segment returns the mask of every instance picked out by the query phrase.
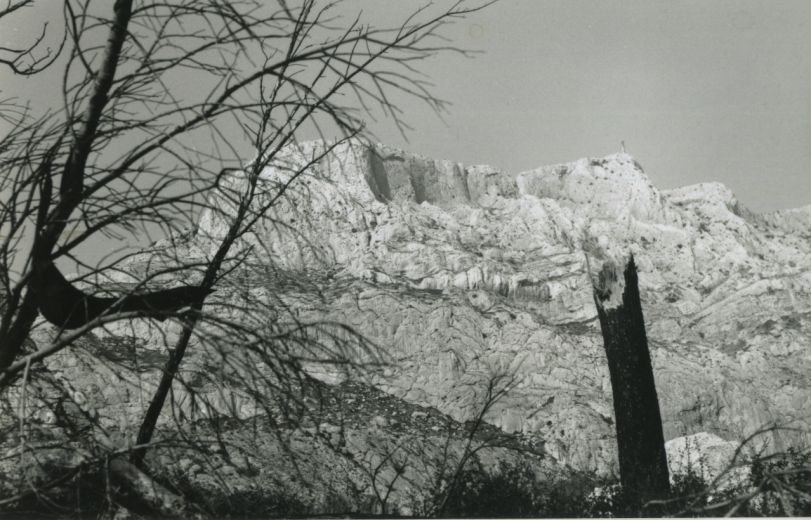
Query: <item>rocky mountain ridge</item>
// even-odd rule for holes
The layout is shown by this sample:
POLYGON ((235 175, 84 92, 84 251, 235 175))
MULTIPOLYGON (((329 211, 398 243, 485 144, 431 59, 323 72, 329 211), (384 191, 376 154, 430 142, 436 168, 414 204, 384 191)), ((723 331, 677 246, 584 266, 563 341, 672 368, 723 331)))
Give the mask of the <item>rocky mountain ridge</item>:
MULTIPOLYGON (((560 462, 580 468, 610 471, 614 452, 610 388, 586 267, 587 256, 595 272, 603 260, 635 254, 667 439, 705 431, 734 442, 769 424, 795 421, 808 432, 811 389, 805 375, 811 367, 808 339, 811 335, 811 207, 760 215, 749 211, 720 183, 707 183, 670 190, 657 190, 632 156, 622 153, 536 169, 514 175, 492 168, 437 161, 384 146, 354 142, 340 145, 290 184, 267 218, 244 242, 279 271, 314 277, 321 298, 296 298, 297 313, 305 319, 330 319, 350 325, 373 341, 388 356, 389 366, 372 377, 379 388, 410 402, 431 405, 462 421, 470 418, 482 396, 478 390, 490 374, 511 373, 517 385, 489 414, 487 420, 507 431, 519 431, 545 438, 549 453, 560 462)), ((292 173, 326 149, 322 141, 291 147, 263 174, 266 198, 288 183, 292 173)), ((195 239, 202 251, 222 234, 229 205, 225 198, 203 216, 195 239)), ((783 431, 762 436, 772 450, 807 440, 807 433, 783 431)), ((229 185, 236 189, 244 180, 235 175, 229 185)), ((325 371, 323 377, 339 379, 345 376, 325 371)))
MULTIPOLYGON (((375 441, 386 449, 423 436, 439 455, 444 436, 421 417, 439 417, 456 431, 482 411, 494 380, 509 390, 489 406, 484 420, 505 433, 518 433, 523 446, 533 446, 546 471, 560 466, 608 475, 617 473, 611 388, 587 269, 596 274, 602 262, 635 255, 669 457, 674 468, 694 464, 683 453, 692 445, 710 463, 713 476, 721 470, 741 440, 766 427, 751 445, 766 452, 807 443, 811 424, 811 351, 811 207, 757 215, 744 208, 724 185, 712 183, 658 191, 632 156, 622 153, 512 174, 488 167, 437 161, 385 146, 350 141, 319 158, 331 145, 312 141, 288 148, 262 174, 257 205, 275 201, 269 212, 237 246, 248 258, 234 283, 220 286, 204 309, 217 318, 240 320, 247 330, 275 322, 336 323, 351 327, 371 343, 340 345, 351 364, 308 356, 306 371, 335 388, 336 395, 366 395, 363 385, 372 385, 389 397, 374 399, 373 425, 364 418, 347 428, 357 437, 351 457, 386 457, 386 451, 366 449, 375 441), (260 306, 246 314, 247 301, 260 306)), ((159 378, 166 351, 180 332, 178 323, 137 320, 107 324, 45 362, 50 373, 62 382, 76 405, 96 420, 123 450, 129 445, 159 378)), ((161 424, 170 433, 195 426, 194 417, 226 416, 247 424, 266 412, 256 399, 274 400, 273 389, 257 392, 250 386, 262 377, 249 353, 220 339, 214 348, 195 336, 161 424)), ((203 260, 214 251, 234 208, 233 195, 245 187, 244 173, 227 176, 193 233, 161 242, 134 257, 111 277, 118 286, 136 284, 166 267, 165 257, 203 260)), ((357 481, 356 495, 369 497, 362 473, 348 479, 331 471, 345 464, 324 451, 344 423, 330 410, 313 425, 323 462, 306 462, 307 472, 324 476, 324 486, 291 494, 322 503, 335 482, 357 481)), ((57 420, 47 408, 28 405, 45 432, 57 420)), ((283 450, 268 430, 259 436, 272 453, 283 450)), ((405 508, 414 489, 402 487, 392 500, 405 508)), ((169 286, 180 282, 171 270, 153 279, 169 286)), ((39 326, 31 339, 46 343, 53 331, 39 326)), ((257 435, 256 427, 232 430, 235 440, 257 435)), ((269 464, 260 474, 274 482, 283 479, 269 464)), ((263 457, 230 470, 252 473, 263 457)), ((328 345, 336 339, 329 330, 311 337, 328 345)), ((291 433, 304 454, 310 445, 299 433, 291 433)), ((411 480, 423 482, 426 470, 409 469, 411 480)), ((160 454, 160 467, 173 468, 172 456, 160 454)), ((340 413, 351 413, 354 405, 343 402, 340 413)), ((425 468, 441 466, 438 461, 421 461, 425 468)), ((356 460, 344 472, 354 474, 356 460)))

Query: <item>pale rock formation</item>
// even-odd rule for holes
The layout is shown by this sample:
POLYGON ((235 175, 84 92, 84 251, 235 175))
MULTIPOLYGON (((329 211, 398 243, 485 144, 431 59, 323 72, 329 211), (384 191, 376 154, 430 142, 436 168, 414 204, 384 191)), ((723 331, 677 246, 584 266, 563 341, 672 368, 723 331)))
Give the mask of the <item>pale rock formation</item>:
POLYGON ((718 436, 705 432, 700 432, 695 434, 676 438, 666 442, 666 448, 671 480, 678 475, 692 475, 701 479, 711 486, 713 490, 720 491, 730 488, 738 488, 748 481, 750 471, 747 463, 755 454, 750 452, 745 448, 739 449, 739 443, 725 440, 718 436))
MULTIPOLYGON (((338 146, 320 159, 327 145, 316 141, 289 148, 261 176, 259 205, 280 197, 239 247, 252 249, 252 261, 265 266, 249 280, 245 295, 267 303, 267 315, 249 319, 270 321, 285 318, 278 308, 293 309, 301 321, 331 320, 349 325, 376 345, 377 352, 358 349, 355 362, 382 359, 386 366, 366 372, 376 387, 416 405, 430 405, 459 420, 470 420, 482 409, 487 381, 500 373, 515 378, 509 393, 491 408, 485 419, 502 429, 542 440, 548 455, 561 464, 604 472, 615 471, 616 452, 610 384, 586 266, 587 256, 595 273, 602 261, 632 252, 636 259, 666 440, 706 431, 734 444, 771 422, 792 423, 805 431, 770 431, 759 440, 773 450, 809 440, 811 405, 809 338, 811 334, 811 207, 758 216, 744 209, 725 186, 713 182, 662 192, 652 185, 638 163, 625 152, 511 175, 492 168, 437 161, 384 146, 352 142, 338 146)), ((234 193, 245 187, 244 175, 232 175, 201 219, 196 235, 181 244, 186 258, 211 254, 227 228, 234 193)), ((165 328, 140 323, 135 331, 123 325, 106 329, 120 341, 135 341, 143 352, 163 348, 165 328)), ((329 364, 311 363, 312 374, 334 383, 355 376, 329 364)), ((219 289, 209 311, 233 313, 225 303, 245 297, 237 290, 219 289)), ((148 271, 146 257, 133 262, 133 273, 148 271)), ((227 396, 210 402, 228 412, 227 396)), ((223 353, 199 354, 203 360, 223 353)))
MULTIPOLYGON (((811 360, 806 348, 811 325, 811 246, 807 240, 811 211, 807 208, 757 216, 741 206, 727 187, 712 182, 666 191, 655 189, 635 159, 623 153, 509 175, 487 166, 470 167, 445 161, 436 161, 381 145, 343 144, 305 171, 271 210, 272 217, 247 240, 275 267, 303 274, 330 270, 342 290, 329 303, 299 308, 303 316, 327 318, 347 322, 379 345, 392 364, 388 376, 377 375, 378 386, 407 400, 435 406, 461 420, 475 415, 481 382, 494 372, 514 372, 519 381, 513 392, 493 409, 487 419, 505 429, 543 436, 552 455, 571 465, 607 470, 614 452, 610 391, 585 263, 586 254, 596 269, 601 260, 633 252, 637 261, 667 438, 708 430, 734 442, 772 421, 809 420, 811 391, 805 376, 811 360)), ((304 164, 325 148, 323 142, 302 144, 262 174, 269 197, 290 177, 289 168, 304 164)), ((228 216, 210 211, 200 223, 199 241, 219 234, 228 216)), ((773 449, 806 438, 804 434, 769 435, 773 449)))

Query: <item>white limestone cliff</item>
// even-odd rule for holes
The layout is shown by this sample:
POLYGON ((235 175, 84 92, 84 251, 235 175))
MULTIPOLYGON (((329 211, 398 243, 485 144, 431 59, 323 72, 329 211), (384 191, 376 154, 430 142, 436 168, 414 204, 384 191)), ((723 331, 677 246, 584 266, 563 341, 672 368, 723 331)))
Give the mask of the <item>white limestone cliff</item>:
MULTIPOLYGON (((374 343, 386 365, 367 374, 378 388, 416 405, 431 405, 459 420, 469 420, 480 410, 487 380, 498 373, 515 377, 513 389, 489 411, 486 420, 506 431, 520 433, 544 443, 546 454, 561 464, 608 473, 616 467, 611 389, 586 266, 587 256, 595 272, 602 261, 632 252, 636 260, 666 440, 706 432, 734 444, 765 425, 792 422, 800 431, 772 431, 760 439, 772 450, 807 441, 811 426, 810 342, 811 332, 811 207, 759 215, 746 210, 723 184, 707 183, 664 191, 655 188, 634 158, 623 153, 512 174, 488 167, 433 160, 382 145, 352 142, 340 145, 288 184, 294 172, 326 149, 321 141, 289 148, 262 175, 260 205, 286 190, 240 247, 252 247, 252 259, 269 267, 276 279, 254 277, 253 298, 276 298, 304 321, 328 320, 348 324, 374 343)), ((243 175, 233 175, 202 217, 195 235, 180 245, 187 256, 209 255, 224 232, 233 206, 226 194, 245 185, 243 175)), ((166 331, 144 321, 107 327, 105 335, 157 350, 166 331)), ((141 405, 126 386, 114 381, 93 383, 108 393, 122 393, 110 403, 110 422, 124 405, 128 416, 138 417, 141 405)), ((333 382, 353 376, 313 362, 309 367, 316 376, 333 382)), ((237 302, 241 295, 222 288, 214 300, 237 302)), ((149 254, 133 259, 132 272, 145 271, 149 254)), ((251 414, 250 405, 231 411, 223 404, 223 413, 251 414)), ((214 301, 210 312, 234 312, 214 301)), ((75 364, 58 369, 73 375, 75 364)), ((358 351, 358 362, 369 354, 358 351)))
MULTIPOLYGON (((743 208, 727 187, 715 182, 662 191, 653 186, 636 160, 624 153, 536 169, 514 175, 488 167, 437 161, 384 146, 354 142, 342 145, 303 174, 273 209, 271 218, 248 239, 266 260, 280 269, 301 273, 326 272, 345 282, 328 303, 301 306, 302 315, 342 320, 368 336, 391 357, 391 369, 376 380, 380 387, 409 401, 433 405, 462 420, 476 413, 476 385, 486 374, 507 370, 519 375, 518 387, 487 418, 504 429, 544 436, 550 454, 574 466, 604 469, 614 450, 610 390, 585 262, 586 254, 593 263, 631 251, 636 258, 667 438, 708 431, 735 442, 771 421, 796 419, 809 426, 811 388, 805 376, 811 366, 808 344, 811 328, 811 244, 808 240, 809 208, 757 215, 743 208)), ((262 173, 269 197, 289 175, 284 168, 304 164, 324 147, 323 142, 305 143, 262 173)), ((204 216, 197 235, 203 243, 221 233, 224 216, 209 212, 204 216)), ((771 437, 772 449, 797 441, 806 434, 787 433, 771 437)))

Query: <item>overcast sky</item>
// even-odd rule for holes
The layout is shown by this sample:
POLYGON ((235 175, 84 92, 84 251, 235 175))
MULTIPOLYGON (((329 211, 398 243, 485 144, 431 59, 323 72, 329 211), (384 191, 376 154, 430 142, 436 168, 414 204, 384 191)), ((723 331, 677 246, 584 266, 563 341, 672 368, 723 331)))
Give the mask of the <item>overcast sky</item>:
MULTIPOLYGON (((381 141, 433 157, 472 163, 487 163, 511 171, 617 152, 622 139, 658 187, 667 188, 704 181, 719 181, 729 186, 746 206, 761 211, 811 204, 811 26, 811 1, 793 1, 505 0, 448 28, 445 33, 459 46, 484 51, 472 60, 445 54, 424 65, 438 96, 453 102, 444 124, 422 106, 405 105, 408 120, 415 129, 406 143, 390 124, 371 125, 381 141)), ((395 24, 421 1, 348 0, 347 12, 363 9, 369 23, 395 24)), ((25 34, 52 10, 58 11, 59 2, 45 1, 13 33, 4 27, 0 45, 13 41, 16 34, 25 34)), ((35 77, 22 84, 24 93, 47 89, 47 80, 35 77)), ((12 84, 5 70, 0 73, 0 91, 12 84)))
POLYGON ((678 1, 624 0, 574 1, 505 0, 453 27, 448 34, 460 45, 486 51, 471 61, 445 56, 427 67, 441 97, 454 101, 445 127, 420 109, 412 117, 418 128, 406 144, 390 127, 378 132, 382 140, 435 157, 493 165, 514 171, 618 151, 622 139, 658 187, 665 188, 706 181, 719 181, 729 186, 746 206, 759 212, 811 204, 811 1, 678 1))

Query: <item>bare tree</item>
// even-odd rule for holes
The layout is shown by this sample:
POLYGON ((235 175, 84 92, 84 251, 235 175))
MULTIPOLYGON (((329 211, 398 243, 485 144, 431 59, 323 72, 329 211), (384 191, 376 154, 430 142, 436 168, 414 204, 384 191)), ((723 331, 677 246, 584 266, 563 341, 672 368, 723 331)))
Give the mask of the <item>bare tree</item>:
MULTIPOLYGON (((25 108, 3 140, 3 188, 8 194, 2 206, 5 307, 0 334, 0 369, 4 385, 22 371, 25 363, 39 361, 101 323, 136 315, 160 318, 177 315, 176 309, 192 306, 198 310, 213 286, 234 242, 261 217, 263 208, 251 208, 260 173, 284 147, 295 141, 305 124, 333 128, 345 138, 359 135, 365 126, 353 106, 340 104, 349 93, 365 108, 376 102, 404 129, 398 109, 387 101, 394 91, 415 96, 439 111, 445 104, 428 93, 426 81, 415 74, 414 63, 439 51, 455 49, 433 39, 446 22, 475 10, 457 3, 432 15, 421 9, 395 29, 376 29, 362 25, 359 18, 342 28, 332 14, 336 4, 309 1, 297 8, 268 9, 262 2, 179 1, 175 3, 116 1, 112 13, 95 13, 90 3, 65 2, 65 22, 69 45, 64 77, 63 105, 35 119, 25 108), (99 297, 68 282, 56 266, 58 259, 71 257, 94 274, 112 273, 121 260, 120 255, 90 267, 74 256, 91 236, 133 237, 137 244, 157 226, 166 236, 193 223, 207 193, 217 187, 223 176, 242 167, 246 141, 257 159, 246 173, 245 191, 239 194, 231 227, 217 252, 202 265, 191 265, 178 258, 163 271, 189 271, 202 280, 194 286, 146 292, 147 279, 128 292, 99 297), (22 360, 17 359, 38 313, 62 330, 57 343, 22 360), (180 74, 192 75, 201 89, 181 100, 176 93, 180 74), (227 121, 237 126, 237 137, 224 136, 227 121), (96 44, 106 31, 106 45, 96 44), (33 244, 27 249, 22 247, 25 237, 33 244)), ((284 185, 266 206, 284 195, 284 185)))
MULTIPOLYGON (((62 32, 62 38, 56 50, 48 46, 43 47, 48 29, 48 24, 44 22, 39 33, 29 40, 12 47, 0 46, 0 65, 7 67, 15 74, 24 75, 34 75, 46 69, 57 59, 60 54, 65 42, 66 33, 62 32)), ((28 7, 32 7, 34 0, 6 0, 5 4, 0 9, 0 19, 10 19, 14 13, 28 7)))
MULTIPOLYGON (((96 330, 115 322, 142 318, 179 321, 182 331, 169 352, 161 380, 143 420, 130 460, 140 466, 193 336, 204 330, 207 342, 238 343, 274 376, 264 376, 268 393, 279 389, 285 377, 293 381, 284 390, 290 391, 301 378, 300 356, 317 350, 321 355, 330 350, 293 319, 284 326, 257 327, 256 320, 278 301, 272 299, 252 309, 230 306, 244 315, 237 320, 204 311, 214 290, 231 282, 249 258, 244 248, 235 246, 311 165, 319 162, 344 140, 365 135, 363 117, 383 112, 404 132, 409 128, 394 100, 402 96, 414 97, 440 112, 446 104, 433 96, 417 65, 437 52, 462 52, 441 38, 443 25, 483 7, 462 2, 418 9, 398 26, 380 29, 363 24, 360 17, 346 21, 338 15, 339 2, 307 0, 294 7, 284 2, 197 0, 154 1, 116 0, 111 8, 91 1, 64 1, 64 48, 36 55, 41 37, 0 62, 19 74, 52 73, 56 58, 62 54, 61 97, 45 111, 17 101, 0 106, 9 130, 0 139, 0 186, 4 195, 0 205, 0 266, 2 313, 0 320, 0 391, 38 375, 36 365, 96 330), (177 236, 193 225, 214 194, 229 201, 224 234, 208 256, 190 258, 170 245, 158 251, 156 263, 145 273, 131 273, 125 261, 153 237, 177 236), (261 172, 306 132, 338 136, 288 175, 287 182, 267 187, 261 172), (92 264, 83 260, 90 241, 100 236, 131 245, 92 264), (48 330, 49 342, 33 346, 28 340, 34 332, 48 330), (82 275, 69 280, 61 271, 72 260, 82 275), (166 278, 183 279, 187 284, 164 287, 166 278), (255 157, 247 166, 242 158, 255 157)), ((10 2, 0 15, 11 16, 30 1, 10 2)), ((340 337, 341 324, 310 324, 340 337)), ((133 471, 121 462, 119 474, 133 471)))

